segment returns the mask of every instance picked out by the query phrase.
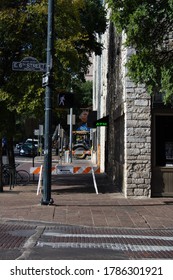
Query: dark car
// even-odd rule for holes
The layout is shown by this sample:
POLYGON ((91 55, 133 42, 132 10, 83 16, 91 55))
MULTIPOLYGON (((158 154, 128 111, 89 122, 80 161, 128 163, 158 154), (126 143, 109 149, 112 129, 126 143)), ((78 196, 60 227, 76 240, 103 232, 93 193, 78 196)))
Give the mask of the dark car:
POLYGON ((31 144, 26 144, 26 143, 22 145, 19 150, 19 155, 22 156, 26 156, 33 157, 37 155, 37 148, 36 146, 31 144))
POLYGON ((16 145, 16 149, 19 150, 23 144, 23 142, 18 143, 16 145))

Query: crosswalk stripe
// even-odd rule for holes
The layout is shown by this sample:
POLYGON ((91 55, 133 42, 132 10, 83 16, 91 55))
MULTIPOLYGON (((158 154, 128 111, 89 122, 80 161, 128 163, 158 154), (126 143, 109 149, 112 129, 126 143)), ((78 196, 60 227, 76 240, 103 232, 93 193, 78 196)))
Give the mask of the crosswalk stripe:
POLYGON ((97 238, 116 238, 139 239, 153 239, 169 241, 173 241, 173 236, 153 236, 135 235, 122 235, 106 234, 68 234, 52 232, 44 232, 43 236, 47 236, 64 237, 80 237, 97 238))
POLYGON ((128 250, 137 252, 140 251, 151 252, 169 251, 173 251, 173 246, 161 246, 145 245, 141 245, 114 243, 99 243, 101 244, 95 243, 77 243, 53 242, 42 242, 38 241, 37 246, 38 247, 51 246, 49 247, 56 248, 94 248, 96 249, 101 248, 115 250, 130 251, 128 250))

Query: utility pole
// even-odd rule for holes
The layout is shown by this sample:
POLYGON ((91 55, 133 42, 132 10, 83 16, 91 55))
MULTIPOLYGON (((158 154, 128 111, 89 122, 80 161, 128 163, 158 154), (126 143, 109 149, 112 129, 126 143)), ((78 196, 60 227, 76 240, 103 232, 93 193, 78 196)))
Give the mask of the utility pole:
POLYGON ((54 36, 53 32, 54 18, 54 0, 48 0, 48 16, 47 37, 47 57, 46 74, 44 78, 46 78, 45 101, 45 123, 44 144, 44 159, 43 180, 43 195, 41 203, 43 205, 49 205, 53 203, 53 199, 51 197, 51 178, 52 156, 52 94, 53 70, 53 42, 54 36))

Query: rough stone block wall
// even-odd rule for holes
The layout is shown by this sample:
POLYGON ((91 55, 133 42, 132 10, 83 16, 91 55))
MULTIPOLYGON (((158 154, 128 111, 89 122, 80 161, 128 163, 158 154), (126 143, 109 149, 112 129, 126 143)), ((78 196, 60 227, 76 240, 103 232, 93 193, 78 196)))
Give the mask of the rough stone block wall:
POLYGON ((132 196, 151 197, 151 101, 150 97, 143 86, 137 86, 133 83, 127 79, 125 85, 125 90, 126 94, 125 97, 125 173, 124 171, 125 179, 125 192, 126 196, 132 196))

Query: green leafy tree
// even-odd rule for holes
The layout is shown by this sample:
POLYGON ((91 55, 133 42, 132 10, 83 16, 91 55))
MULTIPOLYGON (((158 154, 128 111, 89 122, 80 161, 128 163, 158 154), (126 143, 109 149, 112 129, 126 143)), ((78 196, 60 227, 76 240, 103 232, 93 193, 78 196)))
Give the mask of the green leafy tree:
POLYGON ((75 94, 75 105, 76 109, 81 108, 92 108, 92 89, 93 91, 92 81, 89 80, 83 83, 79 82, 79 83, 75 85, 75 90, 74 88, 75 94))
MULTIPOLYGON (((20 61, 27 56, 31 56, 36 58, 41 62, 46 62, 46 56, 47 20, 47 0, 29 1, 13 1, 7 0, 1 1, 0 10, 0 32, 1 36, 0 49, 0 80, 1 84, 0 95, 0 99, 6 103, 8 110, 17 112, 19 114, 28 112, 28 116, 34 113, 37 117, 43 112, 44 90, 41 84, 42 78, 42 74, 35 72, 18 72, 12 71, 12 61, 20 61)), ((55 90, 58 88, 70 88, 75 81, 83 80, 88 69, 90 62, 89 57, 93 51, 97 54, 101 54, 102 46, 97 40, 97 34, 101 34, 105 31, 106 25, 105 11, 99 0, 55 0, 54 49, 54 80, 55 90)))
MULTIPOLYGON (((7 119, 7 123, 10 123, 9 115, 13 115, 13 121, 16 118, 27 118, 31 117, 40 118, 44 115, 44 90, 42 87, 42 73, 34 72, 20 72, 12 71, 12 65, 13 61, 20 61, 25 57, 29 56, 34 57, 40 62, 46 62, 47 28, 47 24, 48 0, 18 0, 14 1, 8 0, 1 0, 0 5, 0 83, 0 104, 5 108, 7 119)), ((106 26, 106 14, 104 8, 99 0, 55 0, 54 10, 54 58, 53 62, 54 70, 54 92, 60 88, 64 88, 68 90, 80 81, 84 81, 84 78, 90 64, 90 55, 94 52, 100 56, 102 49, 102 45, 97 42, 97 35, 104 33, 106 26)), ((3 134, 10 135, 11 138, 15 132, 7 125, 3 131, 3 134)), ((0 127, 4 126, 3 119, 1 116, 0 121, 0 127)), ((53 98, 56 100, 56 93, 53 98)), ((1 110, 1 115, 4 114, 1 110)))
POLYGON ((119 31, 125 31, 127 37, 125 46, 134 47, 136 51, 130 58, 127 64, 129 71, 129 76, 137 83, 145 83, 149 93, 159 92, 163 94, 164 103, 173 103, 173 51, 172 38, 173 16, 173 0, 164 1, 166 0, 146 0, 142 1, 136 0, 107 0, 109 6, 112 10, 112 19, 119 31))

